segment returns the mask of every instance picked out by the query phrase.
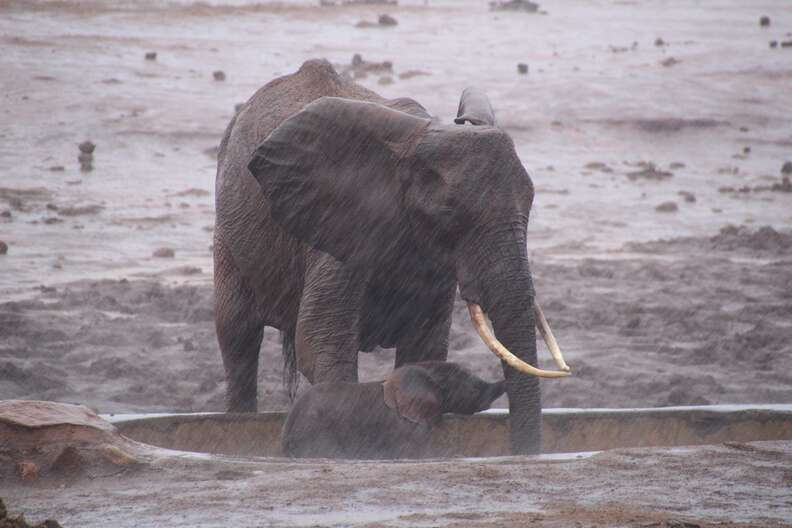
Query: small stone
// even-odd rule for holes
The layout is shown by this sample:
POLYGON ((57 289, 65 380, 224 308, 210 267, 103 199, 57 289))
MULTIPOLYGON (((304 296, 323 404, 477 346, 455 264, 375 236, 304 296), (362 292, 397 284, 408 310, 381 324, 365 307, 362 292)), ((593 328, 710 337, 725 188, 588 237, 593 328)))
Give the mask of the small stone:
POLYGON ((145 53, 145 60, 150 61, 155 61, 157 58, 157 53, 152 51, 145 53))
POLYGON ((78 145, 78 147, 81 153, 91 154, 95 151, 96 145, 90 141, 84 141, 78 145))
POLYGON ((771 40, 769 43, 769 47, 772 48, 777 48, 778 46, 778 41, 776 40, 771 40))
POLYGON ((38 478, 39 474, 39 469, 36 463, 28 460, 24 460, 16 463, 16 474, 22 481, 26 482, 30 482, 34 481, 38 478))
POLYGON ((9 248, 8 244, 3 241, 0 241, 0 255, 4 255, 7 254, 9 248))
POLYGON ((171 248, 166 247, 162 247, 155 250, 152 254, 153 257, 160 258, 175 258, 175 251, 171 248))
POLYGON ((518 73, 522 75, 524 75, 528 74, 529 68, 527 64, 523 63, 518 63, 517 68, 518 73))
POLYGON ((381 14, 378 19, 378 24, 381 26, 390 27, 398 25, 397 20, 393 16, 386 14, 381 14))
POLYGON ((743 148, 743 154, 746 155, 750 154, 751 152, 751 147, 746 146, 746 147, 743 148))
POLYGON ((213 72, 213 80, 221 82, 226 80, 226 75, 222 70, 218 70, 213 72))
POLYGON ((792 41, 782 41, 780 44, 782 48, 788 48, 792 47, 792 41))
POLYGON ((782 166, 781 169, 781 173, 784 175, 788 175, 792 174, 792 161, 785 161, 782 166))
POLYGON ((61 165, 56 165, 48 167, 48 170, 54 172, 61 172, 65 171, 65 167, 61 165))
POLYGON ((351 62, 351 66, 354 68, 362 66, 363 62, 362 55, 358 53, 357 53, 353 55, 351 62))
POLYGON ((668 57, 660 62, 661 65, 665 67, 670 67, 675 65, 681 62, 681 61, 673 57, 668 57))
POLYGON ((5 210, 1 212, 0 213, 0 217, 7 218, 11 218, 12 216, 12 214, 10 210, 5 210))
POLYGON ((655 209, 658 212, 674 212, 678 211, 678 205, 672 201, 667 201, 669 202, 664 202, 656 206, 655 209))
POLYGON ((685 201, 689 203, 694 203, 696 202, 696 198, 694 194, 688 191, 679 191, 678 194, 679 195, 684 198, 685 201))
POLYGON ((759 23, 760 27, 769 27, 771 22, 770 17, 765 15, 760 17, 759 23))
POLYGON ((660 37, 657 37, 654 43, 655 46, 657 47, 661 47, 667 45, 665 41, 660 37))
POLYGON ((234 108, 235 113, 237 113, 244 107, 245 103, 237 103, 234 108))

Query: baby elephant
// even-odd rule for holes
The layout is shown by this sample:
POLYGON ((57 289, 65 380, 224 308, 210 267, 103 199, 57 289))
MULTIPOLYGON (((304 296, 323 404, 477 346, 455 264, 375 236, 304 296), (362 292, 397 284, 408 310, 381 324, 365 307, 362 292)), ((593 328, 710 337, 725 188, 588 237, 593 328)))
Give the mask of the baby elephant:
POLYGON ((284 425, 281 438, 284 454, 294 457, 348 458, 378 459, 391 458, 419 458, 425 455, 429 446, 432 427, 443 413, 471 414, 488 408, 505 390, 505 381, 488 383, 454 363, 429 361, 402 366, 395 370, 386 381, 367 383, 319 383, 297 399, 284 425))

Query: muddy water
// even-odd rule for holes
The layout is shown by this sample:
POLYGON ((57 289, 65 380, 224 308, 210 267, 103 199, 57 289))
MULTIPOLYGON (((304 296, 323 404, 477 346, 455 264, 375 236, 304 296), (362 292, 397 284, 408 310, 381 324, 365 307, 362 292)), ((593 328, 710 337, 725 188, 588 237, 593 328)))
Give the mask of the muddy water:
POLYGON ((345 65, 355 52, 370 60, 392 60, 394 84, 382 85, 378 75, 360 81, 388 97, 409 96, 421 101, 438 118, 450 123, 461 89, 472 83, 488 90, 502 126, 510 131, 538 190, 529 233, 534 258, 619 248, 625 241, 713 233, 725 223, 788 226, 792 221, 789 193, 720 193, 718 188, 769 185, 779 181, 781 164, 790 155, 792 91, 783 89, 792 79, 792 51, 767 47, 792 29, 792 13, 783 0, 746 3, 737 1, 608 3, 582 0, 547 2, 545 15, 488 12, 484 2, 431 0, 393 7, 319 8, 308 2, 272 5, 211 2, 0 2, 0 72, 2 129, 0 133, 0 187, 17 190, 41 189, 13 202, 0 192, 0 211, 10 209, 12 219, 0 218, 0 236, 11 248, 0 264, 0 291, 6 297, 24 295, 39 284, 57 284, 80 278, 157 276, 179 281, 210 282, 214 168, 213 151, 235 107, 266 81, 296 69, 303 60, 320 56, 345 65), (674 176, 662 181, 629 180, 639 161, 652 162, 674 176), (79 172, 77 144, 88 138, 97 144, 93 172, 79 172), (353 25, 386 11, 398 19, 397 27, 358 29, 353 25), (670 199, 679 205, 676 213, 656 213, 655 206, 670 199), (174 249, 175 259, 151 256, 160 246, 174 249), (759 14, 771 16, 771 28, 759 28, 759 14), (517 62, 529 64, 529 75, 517 75, 517 62), (226 72, 225 82, 212 80, 215 69, 226 72), (683 190, 696 195, 692 204, 677 194, 683 190), (400 79, 410 69, 430 74, 400 79), (156 61, 143 60, 147 51, 157 51, 156 61), (680 62, 665 67, 660 62, 672 58, 680 62))

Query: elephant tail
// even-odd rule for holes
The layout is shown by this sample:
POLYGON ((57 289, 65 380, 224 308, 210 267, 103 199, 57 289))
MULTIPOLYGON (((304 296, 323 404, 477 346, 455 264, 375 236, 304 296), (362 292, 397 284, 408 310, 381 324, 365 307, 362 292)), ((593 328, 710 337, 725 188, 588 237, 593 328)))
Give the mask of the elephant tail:
POLYGON ((296 359, 295 340, 295 330, 281 331, 282 345, 283 369, 283 385, 288 395, 290 401, 293 402, 296 396, 297 390, 299 386, 299 376, 296 359))

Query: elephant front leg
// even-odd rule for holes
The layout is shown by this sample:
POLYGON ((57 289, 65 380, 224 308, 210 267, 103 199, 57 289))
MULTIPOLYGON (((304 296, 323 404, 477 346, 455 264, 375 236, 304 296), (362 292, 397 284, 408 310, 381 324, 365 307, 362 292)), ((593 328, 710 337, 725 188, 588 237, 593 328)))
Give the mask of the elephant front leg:
POLYGON ((456 287, 456 281, 443 286, 433 301, 425 303, 425 306, 418 307, 419 315, 414 325, 406 329, 398 341, 394 369, 398 368, 406 364, 432 360, 441 361, 446 361, 448 353, 449 337, 456 287))
POLYGON ((295 344, 298 368, 312 384, 323 382, 358 382, 359 318, 365 283, 329 255, 321 254, 310 262, 307 269, 296 329, 295 344))

